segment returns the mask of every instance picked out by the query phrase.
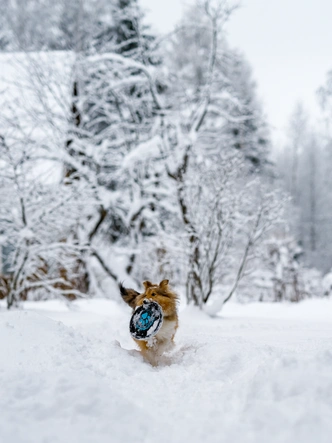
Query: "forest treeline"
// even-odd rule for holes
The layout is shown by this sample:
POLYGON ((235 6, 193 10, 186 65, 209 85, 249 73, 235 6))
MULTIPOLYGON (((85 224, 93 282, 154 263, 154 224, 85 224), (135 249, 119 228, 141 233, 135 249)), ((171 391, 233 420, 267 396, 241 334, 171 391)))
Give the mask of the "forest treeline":
MULTIPOLYGON (((321 274, 330 268, 329 231, 328 136, 322 144, 309 128, 300 109, 292 118, 290 146, 276 161, 272 161, 269 128, 258 98, 250 67, 244 56, 227 41, 225 29, 237 7, 225 1, 201 1, 188 8, 177 28, 167 36, 154 35, 147 23, 137 0, 79 0, 68 2, 0 0, 0 42, 3 77, 0 94, 0 184, 1 188, 0 227, 2 254, 1 293, 10 307, 28 298, 66 297, 70 299, 95 295, 116 296, 116 285, 124 280, 138 288, 144 279, 155 280, 165 277, 185 291, 188 302, 216 311, 237 292, 242 299, 298 301, 307 296, 323 295, 321 274)), ((328 85, 321 92, 326 108, 331 92, 328 85)))

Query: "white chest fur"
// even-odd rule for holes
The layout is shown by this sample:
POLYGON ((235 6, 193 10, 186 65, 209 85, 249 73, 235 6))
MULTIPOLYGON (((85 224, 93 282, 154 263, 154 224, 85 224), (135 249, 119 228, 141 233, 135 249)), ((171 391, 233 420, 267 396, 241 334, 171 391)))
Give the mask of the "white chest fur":
POLYGON ((176 323, 177 322, 173 321, 164 320, 162 327, 156 335, 156 338, 160 341, 171 341, 176 331, 176 323))

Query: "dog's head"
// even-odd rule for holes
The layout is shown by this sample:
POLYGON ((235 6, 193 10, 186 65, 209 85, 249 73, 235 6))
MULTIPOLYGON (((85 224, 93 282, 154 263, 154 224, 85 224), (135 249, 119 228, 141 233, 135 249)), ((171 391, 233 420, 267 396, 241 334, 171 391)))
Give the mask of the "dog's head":
POLYGON ((167 296, 170 291, 168 286, 169 280, 162 280, 159 285, 157 284, 152 283, 149 281, 144 281, 143 284, 145 290, 143 294, 144 295, 144 299, 148 299, 155 300, 157 296, 158 297, 163 296, 167 296))
POLYGON ((149 281, 143 281, 144 291, 142 294, 132 289, 127 289, 120 285, 120 291, 123 299, 127 303, 134 309, 138 306, 141 306, 145 300, 150 300, 159 303, 162 308, 164 313, 174 311, 176 310, 176 305, 178 298, 176 294, 170 289, 169 284, 169 280, 162 280, 159 284, 155 284, 149 281))

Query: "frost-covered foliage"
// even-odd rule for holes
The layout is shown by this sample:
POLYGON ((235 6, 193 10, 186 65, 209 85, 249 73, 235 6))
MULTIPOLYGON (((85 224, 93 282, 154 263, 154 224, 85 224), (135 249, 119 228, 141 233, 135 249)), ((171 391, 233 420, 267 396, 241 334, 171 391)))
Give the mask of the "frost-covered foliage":
POLYGON ((260 204, 256 205, 253 189, 249 189, 253 173, 262 177, 256 183, 256 196, 267 175, 267 151, 266 126, 254 99, 255 92, 245 63, 237 53, 229 48, 222 31, 234 8, 225 3, 204 2, 190 10, 179 31, 169 45, 167 55, 170 66, 174 68, 171 96, 176 98, 177 107, 166 116, 163 137, 165 153, 169 158, 167 165, 168 175, 175 183, 180 214, 186 235, 184 251, 187 258, 186 285, 187 299, 200 306, 207 302, 214 288, 222 280, 222 275, 231 274, 233 281, 230 292, 223 297, 226 301, 232 296, 245 271, 248 259, 257 240, 256 235, 261 229, 260 224, 268 213, 260 204), (181 123, 177 123, 179 114, 181 123))
POLYGON ((289 221, 296 238, 303 250, 303 259, 307 266, 315 267, 324 273, 330 271, 332 258, 332 241, 330 225, 332 214, 332 186, 330 169, 331 161, 331 142, 332 138, 329 132, 329 123, 331 116, 328 105, 328 95, 325 99, 325 122, 321 125, 314 127, 309 115, 301 104, 297 105, 290 119, 287 144, 280 153, 278 160, 278 165, 283 183, 292 198, 293 207, 289 207, 289 221))
POLYGON ((8 0, 0 0, 0 48, 11 51, 23 50, 27 51, 84 49, 105 47, 110 41, 114 50, 114 44, 121 44, 125 41, 130 41, 126 48, 136 45, 136 41, 131 39, 130 31, 136 27, 128 18, 128 14, 140 18, 135 0, 72 0, 68 2, 64 0, 59 0, 56 4, 50 0, 26 0, 22 1, 8 0))
MULTIPOLYGON (((83 292, 91 292, 88 260, 94 257, 109 276, 116 280, 120 278, 122 266, 130 274, 136 255, 136 250, 145 237, 157 234, 161 229, 162 218, 155 215, 159 209, 164 212, 162 176, 166 169, 158 164, 160 153, 154 115, 158 106, 157 88, 160 94, 162 86, 152 78, 148 67, 160 63, 149 47, 154 41, 140 24, 141 15, 135 2, 120 2, 111 6, 118 13, 112 15, 112 20, 98 22, 99 31, 108 32, 108 40, 100 39, 98 52, 96 52, 96 31, 95 27, 84 29, 85 6, 79 2, 79 6, 83 8, 75 18, 77 29, 84 30, 84 44, 72 45, 76 50, 70 53, 32 53, 4 56, 8 69, 2 99, 1 132, 10 153, 17 148, 10 140, 17 137, 28 152, 23 167, 35 167, 38 162, 47 162, 53 166, 55 178, 49 186, 49 199, 53 198, 53 192, 67 202, 83 202, 77 218, 73 210, 66 215, 58 213, 60 232, 62 220, 71 223, 70 236, 66 230, 62 229, 62 241, 68 243, 74 236, 79 251, 74 268, 79 267, 82 271, 85 288, 83 292), (119 249, 128 259, 119 269, 118 263, 110 263, 110 258, 103 258, 103 254, 112 253, 112 246, 119 248, 112 254, 117 257, 119 249), (57 191, 58 185, 64 189, 63 195, 57 191), (36 155, 31 156, 33 147, 36 155)), ((11 276, 15 279, 16 262, 11 256, 6 258, 11 276)), ((54 257, 55 261, 63 261, 63 257, 54 257)), ((39 178, 43 184, 42 174, 36 173, 39 178)), ((8 232, 6 224, 0 230, 8 232)))
POLYGON ((324 289, 324 280, 319 282, 318 274, 324 274, 330 272, 332 261, 332 233, 331 229, 332 207, 331 155, 332 137, 331 127, 332 117, 332 74, 328 72, 325 84, 318 91, 317 97, 320 103, 321 111, 319 118, 315 120, 299 101, 295 107, 290 117, 286 142, 282 149, 278 150, 277 156, 277 169, 281 184, 291 197, 293 202, 287 208, 287 220, 295 239, 301 247, 301 261, 306 267, 305 276, 312 275, 313 284, 306 283, 306 295, 317 294, 322 295, 330 292, 324 289))
POLYGON ((84 249, 76 235, 83 211, 83 204, 88 204, 89 194, 88 188, 85 201, 81 200, 81 190, 74 186, 68 194, 66 183, 48 183, 40 180, 40 169, 46 166, 36 163, 38 155, 32 144, 26 144, 1 137, 0 142, 0 155, 1 159, 0 170, 1 201, 0 210, 1 246, 7 250, 6 260, 9 264, 8 268, 11 278, 7 280, 6 291, 8 298, 8 306, 27 296, 28 292, 33 292, 35 296, 42 297, 57 295, 66 295, 71 299, 86 292, 84 281, 81 277, 82 268, 81 264, 84 253, 84 249))
MULTIPOLYGON (((71 41, 59 46, 72 51, 55 52, 53 44, 45 38, 46 52, 31 52, 1 55, 9 67, 0 98, 2 106, 0 125, 3 152, 2 187, 10 190, 4 199, 0 221, 1 240, 6 250, 6 288, 9 306, 20 299, 40 295, 39 287, 48 292, 71 297, 95 293, 102 284, 101 274, 115 282, 127 279, 133 284, 166 276, 175 284, 186 286, 187 300, 202 307, 212 296, 223 303, 230 299, 257 261, 263 246, 279 221, 283 200, 271 187, 267 128, 256 95, 248 64, 226 41, 224 27, 235 8, 228 2, 202 1, 189 9, 180 29, 169 39, 158 39, 150 34, 136 0, 121 0, 110 2, 73 2, 64 17, 59 4, 54 20, 56 28, 71 41), (52 171, 46 181, 42 172, 46 167, 52 171)), ((41 49, 25 40, 25 49, 41 49)))
POLYGON ((283 234, 270 239, 267 244, 267 262, 273 274, 272 280, 273 282, 273 296, 275 301, 289 300, 292 301, 298 301, 305 297, 305 287, 301 268, 299 263, 299 259, 301 254, 301 250, 292 237, 283 234))

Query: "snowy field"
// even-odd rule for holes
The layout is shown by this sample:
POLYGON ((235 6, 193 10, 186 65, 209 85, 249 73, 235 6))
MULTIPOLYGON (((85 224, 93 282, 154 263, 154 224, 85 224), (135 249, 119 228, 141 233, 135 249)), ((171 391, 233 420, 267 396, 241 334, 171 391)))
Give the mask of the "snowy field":
POLYGON ((68 309, 67 305, 54 301, 24 304, 24 310, 7 312, 2 304, 0 311, 1 344, 0 349, 0 443, 69 443, 212 442, 242 443, 246 442, 331 443, 332 435, 332 300, 310 300, 297 304, 258 304, 242 305, 230 303, 219 317, 212 319, 192 308, 182 309, 176 348, 160 367, 154 368, 144 363, 137 353, 127 351, 134 349, 128 330, 130 311, 125 305, 101 299, 76 302, 68 309))

